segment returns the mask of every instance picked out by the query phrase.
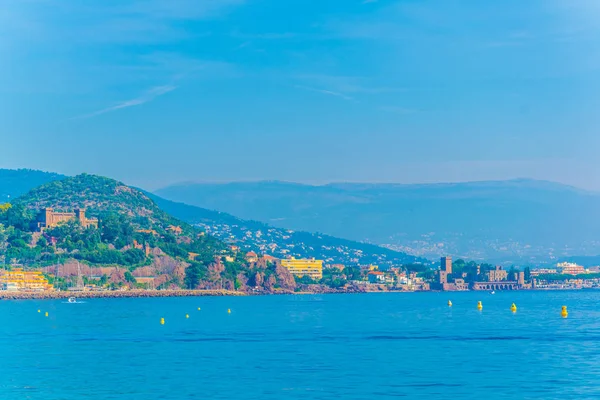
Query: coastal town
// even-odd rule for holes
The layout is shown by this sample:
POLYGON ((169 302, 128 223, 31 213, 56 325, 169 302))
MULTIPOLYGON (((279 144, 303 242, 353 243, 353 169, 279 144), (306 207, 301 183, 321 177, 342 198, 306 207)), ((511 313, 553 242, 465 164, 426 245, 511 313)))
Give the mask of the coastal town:
POLYGON ((341 293, 386 292, 547 290, 600 288, 600 267, 586 267, 570 262, 560 262, 551 267, 536 266, 508 267, 444 256, 438 263, 366 244, 359 244, 329 237, 278 229, 265 229, 264 225, 240 226, 238 220, 218 229, 200 224, 190 226, 168 215, 142 193, 111 179, 87 175, 81 175, 52 185, 50 201, 47 187, 33 191, 16 202, 0 204, 0 298, 21 293, 60 297, 71 294, 91 296, 141 296, 245 294, 341 293), (80 194, 88 187, 99 188, 95 193, 80 194), (81 205, 96 207, 92 213, 81 205))
MULTIPOLYGON (((424 268, 419 272, 415 271, 415 265, 401 266, 383 269, 376 265, 348 266, 341 264, 327 264, 317 259, 278 259, 272 256, 251 251, 242 255, 249 264, 275 264, 286 269, 298 283, 302 283, 303 291, 321 292, 326 278, 337 277, 341 283, 334 292, 385 292, 454 291, 555 290, 570 290, 600 288, 600 267, 585 268, 574 263, 564 262, 557 264, 555 268, 526 269, 522 271, 512 268, 508 270, 500 266, 478 265, 468 264, 461 260, 452 261, 452 257, 442 257, 437 268, 428 269, 424 268)), ((91 268, 76 262, 54 270, 50 268, 32 269, 21 266, 5 266, 0 272, 0 290, 5 293, 23 292, 36 293, 44 292, 89 293, 105 292, 104 296, 114 292, 150 293, 170 290, 181 295, 193 295, 194 291, 185 291, 167 287, 157 288, 155 276, 133 276, 121 284, 116 284, 120 271, 116 268, 91 268), (70 283, 66 289, 55 287, 56 276, 54 272, 62 275, 70 283)), ((257 288, 250 289, 246 294, 260 294, 265 293, 257 288)), ((240 249, 233 244, 229 249, 236 253, 240 249)), ((214 294, 228 292, 223 288, 218 288, 214 294)), ((223 262, 227 261, 232 256, 223 256, 223 262)), ((230 294, 237 292, 229 290, 230 294)))

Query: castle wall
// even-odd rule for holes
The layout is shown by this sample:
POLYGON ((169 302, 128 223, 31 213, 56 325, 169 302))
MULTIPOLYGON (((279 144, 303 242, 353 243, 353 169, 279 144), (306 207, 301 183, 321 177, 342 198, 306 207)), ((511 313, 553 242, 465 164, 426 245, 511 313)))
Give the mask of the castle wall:
POLYGON ((96 228, 98 225, 98 220, 95 218, 88 219, 85 215, 85 209, 77 209, 73 212, 54 212, 52 208, 47 208, 41 213, 42 221, 38 225, 40 229, 56 227, 58 225, 76 219, 80 222, 83 227, 95 226, 96 228))

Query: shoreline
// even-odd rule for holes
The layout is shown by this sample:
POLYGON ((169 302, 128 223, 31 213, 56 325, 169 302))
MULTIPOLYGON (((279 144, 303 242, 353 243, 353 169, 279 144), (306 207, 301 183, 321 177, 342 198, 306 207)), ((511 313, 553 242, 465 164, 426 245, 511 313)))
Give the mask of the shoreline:
POLYGON ((195 297, 218 296, 247 296, 248 294, 243 292, 223 290, 129 290, 127 291, 82 291, 78 292, 58 291, 33 292, 5 291, 0 291, 0 300, 43 300, 66 299, 73 297, 80 299, 103 298, 155 298, 178 297, 195 297))
MULTIPOLYGON (((29 292, 23 291, 0 291, 0 300, 47 300, 66 299, 73 297, 80 299, 105 298, 157 298, 180 297, 216 297, 233 296, 237 297, 246 296, 291 295, 343 294, 395 293, 445 293, 449 294, 474 292, 485 293, 487 291, 336 291, 318 292, 302 291, 298 292, 284 291, 277 291, 272 293, 262 292, 245 292, 226 290, 128 290, 126 291, 82 291, 78 292, 60 291, 29 292)), ((536 292, 559 291, 599 290, 596 288, 537 288, 526 290, 536 292)))

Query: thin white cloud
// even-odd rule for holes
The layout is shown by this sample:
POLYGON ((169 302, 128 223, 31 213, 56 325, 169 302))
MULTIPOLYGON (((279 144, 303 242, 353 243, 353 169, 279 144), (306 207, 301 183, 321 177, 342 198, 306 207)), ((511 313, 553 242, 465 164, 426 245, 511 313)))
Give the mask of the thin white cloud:
POLYGON ((176 89, 176 86, 169 85, 160 86, 154 87, 149 90, 140 96, 136 98, 125 101, 104 109, 99 110, 91 113, 76 117, 70 119, 84 119, 93 117, 112 112, 131 107, 142 105, 151 101, 158 97, 168 93, 176 89))
POLYGON ((50 41, 53 47, 64 44, 89 46, 89 44, 102 43, 127 44, 132 43, 161 43, 178 42, 185 39, 194 40, 210 35, 210 32, 202 32, 183 26, 185 21, 203 21, 220 18, 244 4, 246 0, 105 0, 92 5, 91 2, 50 0, 29 1, 25 0, 0 0, 0 34, 8 27, 7 36, 12 42, 25 41, 29 44, 42 43, 47 46, 50 41), (4 1, 10 2, 5 6, 4 1))
POLYGON ((342 93, 332 91, 324 89, 315 88, 311 87, 296 85, 296 88, 314 92, 319 93, 326 95, 333 96, 341 98, 345 100, 354 100, 354 98, 346 95, 342 93))
POLYGON ((330 88, 332 90, 340 93, 359 94, 377 94, 401 92, 407 91, 405 88, 394 86, 384 86, 378 85, 375 79, 371 78, 347 76, 341 76, 307 74, 303 75, 298 75, 293 78, 309 83, 312 85, 330 88))

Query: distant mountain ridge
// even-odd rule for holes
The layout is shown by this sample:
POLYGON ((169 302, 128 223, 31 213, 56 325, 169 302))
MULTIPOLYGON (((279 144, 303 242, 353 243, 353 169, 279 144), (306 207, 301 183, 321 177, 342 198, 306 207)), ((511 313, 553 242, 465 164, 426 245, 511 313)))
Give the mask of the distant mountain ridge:
POLYGON ((44 184, 65 178, 66 176, 60 174, 27 169, 19 169, 15 170, 7 169, 0 169, 0 202, 4 202, 21 195, 36 187, 40 186, 44 184))
POLYGON ((471 259, 488 259, 500 262, 535 262, 572 255, 594 255, 600 253, 600 226, 596 223, 600 218, 600 194, 552 182, 523 179, 461 183, 423 184, 408 184, 335 183, 317 186, 272 181, 264 182, 244 182, 221 184, 184 184, 169 186, 155 192, 162 197, 203 207, 217 209, 248 219, 259 220, 275 226, 310 231, 316 231, 353 240, 366 241, 415 254, 433 258, 446 253, 471 259))

